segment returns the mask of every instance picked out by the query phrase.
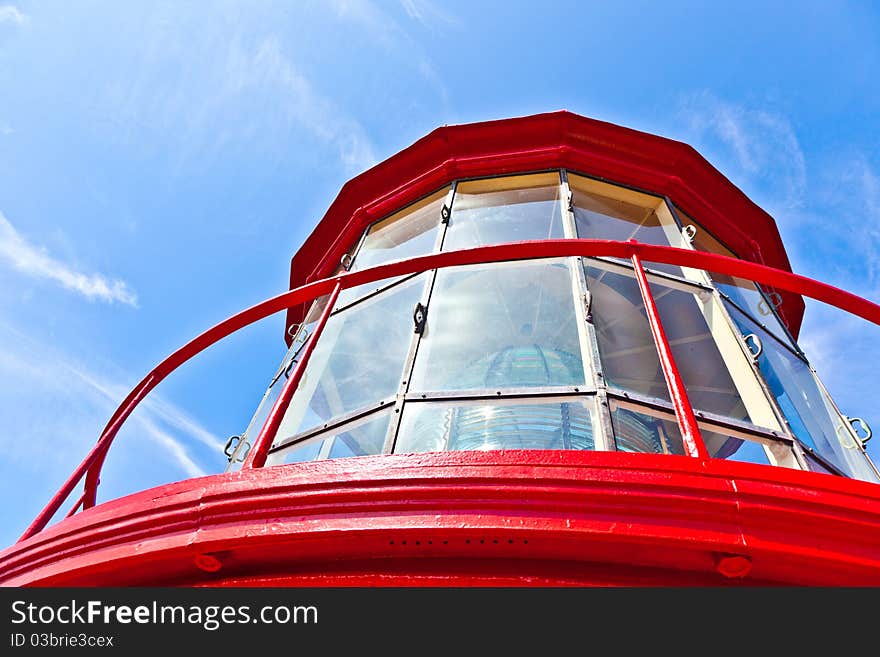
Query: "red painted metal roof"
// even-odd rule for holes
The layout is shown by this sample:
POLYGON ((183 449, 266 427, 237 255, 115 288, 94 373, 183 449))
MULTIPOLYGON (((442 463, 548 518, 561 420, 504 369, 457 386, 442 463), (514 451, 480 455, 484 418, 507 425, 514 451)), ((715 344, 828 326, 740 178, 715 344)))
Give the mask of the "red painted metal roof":
MULTIPOLYGON (((752 201, 688 144, 562 111, 522 117, 438 128, 412 145, 347 182, 291 262, 290 289, 332 274, 342 257, 370 223, 446 185, 454 179, 556 168, 564 168, 669 197, 680 207, 742 258, 791 272, 790 264, 773 218, 752 201)), ((784 302, 780 309, 795 337, 801 324, 805 304, 800 296, 790 292, 781 292, 784 302)), ((302 320, 301 307, 288 310, 287 325, 302 320)))

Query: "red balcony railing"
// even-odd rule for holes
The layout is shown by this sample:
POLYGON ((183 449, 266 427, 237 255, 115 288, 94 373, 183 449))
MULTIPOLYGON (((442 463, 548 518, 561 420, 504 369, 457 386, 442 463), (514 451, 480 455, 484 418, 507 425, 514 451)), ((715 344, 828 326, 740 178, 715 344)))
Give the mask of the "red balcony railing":
POLYGON ((393 262, 313 282, 264 301, 217 324, 176 351, 160 363, 132 390, 115 411, 92 449, 19 539, 24 540, 43 530, 84 477, 84 490, 67 515, 95 505, 97 489, 104 460, 120 428, 140 402, 168 375, 197 354, 236 331, 277 312, 309 302, 328 294, 330 299, 293 373, 276 401, 245 463, 245 467, 261 467, 283 416, 336 299, 342 290, 381 280, 419 272, 456 266, 517 260, 574 256, 627 258, 632 260, 681 433, 689 457, 708 458, 692 409, 661 325, 642 265, 646 261, 695 268, 751 280, 760 284, 813 298, 880 325, 880 306, 851 293, 803 276, 751 262, 711 253, 631 242, 584 239, 557 239, 509 243, 427 255, 393 262))

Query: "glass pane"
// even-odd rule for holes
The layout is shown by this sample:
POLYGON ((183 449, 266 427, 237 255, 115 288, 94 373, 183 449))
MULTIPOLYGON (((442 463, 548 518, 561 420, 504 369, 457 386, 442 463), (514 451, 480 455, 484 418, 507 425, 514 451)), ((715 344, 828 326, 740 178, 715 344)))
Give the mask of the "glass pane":
POLYGON ((559 198, 560 180, 557 173, 528 176, 519 176, 463 182, 457 186, 449 225, 444 239, 443 250, 447 251, 515 241, 560 238, 564 236, 559 198))
POLYGON ((641 412, 625 408, 612 399, 610 404, 615 441, 618 451, 629 452, 684 455, 685 453, 679 429, 675 419, 660 414, 646 408, 641 412))
POLYGON ((768 456, 763 444, 755 441, 747 440, 717 432, 701 426, 700 429, 703 440, 711 457, 719 459, 742 462, 771 465, 773 464, 768 456))
POLYGON ((239 470, 242 465, 253 442, 261 430, 283 387, 283 383, 287 380, 298 359, 299 355, 307 342, 322 311, 326 304, 328 298, 324 296, 315 301, 307 313, 304 321, 295 332, 293 341, 282 362, 276 371, 259 405, 241 438, 226 469, 227 472, 239 470))
POLYGON ((812 472, 817 472, 826 474, 837 475, 837 473, 825 466, 817 459, 812 456, 808 453, 804 453, 804 456, 808 464, 809 468, 812 472))
POLYGON ((391 414, 390 409, 374 413, 317 436, 269 454, 266 465, 309 461, 326 458, 342 458, 358 456, 377 455, 382 453, 391 414))
POLYGON ((316 460, 323 444, 323 440, 319 438, 315 438, 293 445, 286 449, 271 454, 267 457, 266 466, 285 464, 305 462, 316 460))
POLYGON ((406 403, 395 448, 395 453, 442 451, 524 449, 569 449, 594 450, 593 431, 593 401, 576 400, 556 403, 504 403, 486 404, 474 403, 453 405, 425 402, 406 403))
MULTIPOLYGON (((684 455, 683 443, 677 422, 671 413, 642 407, 637 410, 630 404, 624 405, 612 398, 611 402, 612 422, 618 451, 684 455)), ((712 458, 768 465, 780 465, 797 468, 797 463, 789 447, 783 443, 775 444, 766 448, 761 442, 729 435, 724 428, 700 423, 700 432, 708 452, 712 458), (772 459, 768 453, 768 449, 773 453, 772 459)))
POLYGON ((327 439, 332 441, 328 454, 328 459, 358 456, 377 455, 382 453, 387 432, 391 417, 391 411, 380 413, 378 417, 373 414, 364 420, 347 425, 333 436, 327 439))
MULTIPOLYGON (((350 271, 358 271, 394 260, 406 259, 429 254, 434 250, 441 218, 441 208, 449 190, 445 188, 378 222, 371 225, 356 255, 350 271)), ((345 290, 340 294, 337 306, 341 307, 362 296, 387 285, 395 279, 387 279, 345 290)))
MULTIPOLYGON (((791 344, 786 331, 782 328, 783 318, 774 312, 774 308, 780 307, 783 301, 781 296, 775 292, 767 293, 766 297, 759 291, 759 287, 751 281, 715 272, 707 272, 718 289, 730 297, 732 301, 748 312, 781 339, 791 344)), ((724 245, 681 210, 676 208, 685 225, 692 225, 697 229, 692 243, 697 250, 738 258, 736 254, 724 245)))
MULTIPOLYGON (((591 308, 605 380, 608 385, 669 401, 669 395, 639 289, 635 277, 588 266, 584 269, 592 296, 591 308)), ((751 421, 704 317, 699 300, 693 293, 682 291, 652 280, 651 288, 669 344, 693 408, 731 418, 751 421)))
MULTIPOLYGON (((578 237, 588 239, 605 239, 625 242, 632 239, 647 244, 670 246, 670 241, 655 210, 661 199, 619 188, 576 175, 569 175, 569 183, 572 193, 576 227, 578 237)), ((645 263, 648 268, 669 273, 683 277, 680 267, 659 263, 645 263)), ((670 229, 677 231, 677 226, 670 229)))
POLYGON ((331 316, 307 365, 306 372, 292 400, 278 433, 278 441, 325 423, 343 414, 372 405, 397 393, 403 367, 413 336, 413 309, 421 297, 425 280, 423 275, 400 284, 378 295, 331 316))
POLYGON ((744 279, 713 273, 709 273, 713 280, 720 291, 729 296, 732 301, 748 312, 774 334, 789 345, 794 346, 783 327, 781 317, 774 312, 774 308, 781 306, 782 298, 779 293, 771 292, 764 296, 753 282, 744 279))
POLYGON ((813 449, 843 472, 853 477, 870 481, 878 481, 875 474, 838 414, 826 400, 807 364, 778 342, 751 320, 728 304, 728 310, 743 335, 754 334, 761 340, 762 350, 758 358, 758 365, 769 389, 776 400, 792 431, 799 440, 813 449))
POLYGON ((537 260, 455 268, 438 271, 428 313, 426 328, 419 345, 410 390, 460 390, 558 385, 584 385, 585 378, 569 267, 564 260, 537 260))

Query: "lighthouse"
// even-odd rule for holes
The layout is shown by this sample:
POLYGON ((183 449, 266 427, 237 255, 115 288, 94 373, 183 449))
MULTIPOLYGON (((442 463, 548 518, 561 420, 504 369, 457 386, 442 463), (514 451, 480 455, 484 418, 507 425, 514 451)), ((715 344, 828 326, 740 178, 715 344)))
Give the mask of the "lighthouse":
POLYGON ((880 475, 864 450, 872 430, 856 409, 839 409, 797 342, 807 296, 880 325, 880 306, 793 272, 774 220, 693 149, 679 142, 561 111, 513 119, 442 127, 346 183, 290 263, 290 289, 210 328, 156 366, 123 401, 88 455, 16 544, 0 552, 0 584, 69 586, 170 585, 432 585, 880 585, 880 475), (111 500, 100 499, 100 473, 119 427, 156 385, 192 357, 230 334, 275 313, 284 313, 286 352, 252 418, 225 444, 224 470, 111 500))

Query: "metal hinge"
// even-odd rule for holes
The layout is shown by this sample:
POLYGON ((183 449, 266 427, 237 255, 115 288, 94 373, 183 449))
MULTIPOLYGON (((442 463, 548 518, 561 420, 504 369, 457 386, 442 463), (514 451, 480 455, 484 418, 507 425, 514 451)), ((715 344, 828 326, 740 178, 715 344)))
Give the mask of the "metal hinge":
MULTIPOLYGON (((243 437, 238 435, 233 435, 226 442, 223 452, 227 459, 231 464, 236 455, 235 453, 239 444, 243 439, 243 437)), ((239 460, 242 461, 246 458, 251 446, 249 442, 245 441, 245 446, 244 453, 241 455, 239 460)))
POLYGON ((592 297, 591 293, 588 291, 584 293, 582 298, 584 307, 585 317, 586 321, 592 323, 593 320, 591 311, 592 297))
POLYGON ((419 302, 416 305, 413 312, 414 332, 421 335, 424 330, 427 318, 427 308, 419 302))

